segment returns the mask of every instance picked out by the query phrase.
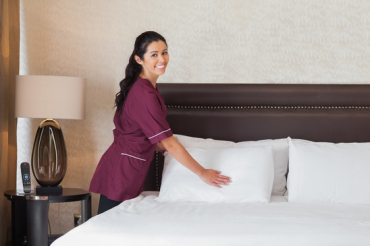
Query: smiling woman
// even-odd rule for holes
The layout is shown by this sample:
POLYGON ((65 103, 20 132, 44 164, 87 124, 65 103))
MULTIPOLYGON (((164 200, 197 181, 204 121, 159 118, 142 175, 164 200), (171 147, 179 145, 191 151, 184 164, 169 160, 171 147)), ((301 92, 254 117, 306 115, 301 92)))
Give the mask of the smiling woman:
POLYGON ((136 62, 142 66, 142 72, 140 75, 140 77, 148 79, 152 83, 154 87, 159 76, 164 74, 169 61, 169 57, 166 43, 161 40, 148 44, 147 51, 144 55, 143 61, 139 56, 135 55, 136 62))
POLYGON ((166 108, 163 98, 158 91, 156 82, 159 76, 165 73, 169 60, 166 41, 159 33, 148 31, 137 37, 134 48, 126 68, 126 76, 120 83, 121 90, 117 93, 115 102, 117 108, 114 118, 115 129, 113 130, 114 141, 102 157, 96 169, 90 185, 90 191, 101 194, 99 203, 98 214, 116 206, 123 201, 137 197, 142 191, 149 167, 155 151, 167 151, 180 163, 196 174, 207 184, 220 188, 224 185, 228 185, 231 181, 229 177, 223 176, 219 171, 203 168, 173 136, 171 129, 166 119, 166 108))

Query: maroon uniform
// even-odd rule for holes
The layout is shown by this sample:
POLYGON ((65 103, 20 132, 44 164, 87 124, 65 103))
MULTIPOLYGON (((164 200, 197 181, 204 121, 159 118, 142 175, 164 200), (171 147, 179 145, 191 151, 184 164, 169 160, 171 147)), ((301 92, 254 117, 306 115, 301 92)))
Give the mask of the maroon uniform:
POLYGON ((145 179, 151 161, 152 161, 156 147, 156 143, 168 137, 172 136, 172 132, 166 120, 166 109, 163 98, 160 94, 157 88, 154 88, 150 81, 139 77, 130 90, 125 100, 121 115, 115 114, 114 119, 115 129, 113 130, 114 138, 114 142, 103 155, 96 169, 90 185, 90 191, 101 194, 112 200, 118 201, 122 201, 136 197, 142 192, 145 179))

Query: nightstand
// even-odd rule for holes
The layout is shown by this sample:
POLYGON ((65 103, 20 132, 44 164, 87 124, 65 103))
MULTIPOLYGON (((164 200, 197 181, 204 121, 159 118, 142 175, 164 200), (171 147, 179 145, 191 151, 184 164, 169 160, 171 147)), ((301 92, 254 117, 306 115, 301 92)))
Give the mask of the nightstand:
POLYGON ((11 202, 12 212, 12 246, 24 245, 26 240, 28 246, 48 246, 48 203, 59 203, 81 201, 81 222, 83 223, 91 217, 91 193, 82 189, 70 188, 63 188, 63 193, 59 195, 38 195, 33 192, 29 193, 20 193, 14 190, 9 190, 3 193, 11 202))

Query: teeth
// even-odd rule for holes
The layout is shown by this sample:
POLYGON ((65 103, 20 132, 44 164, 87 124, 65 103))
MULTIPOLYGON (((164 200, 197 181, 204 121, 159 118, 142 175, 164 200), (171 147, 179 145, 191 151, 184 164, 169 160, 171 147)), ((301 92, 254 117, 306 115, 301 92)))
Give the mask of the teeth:
POLYGON ((157 66, 157 68, 164 68, 164 65, 160 66, 157 66))

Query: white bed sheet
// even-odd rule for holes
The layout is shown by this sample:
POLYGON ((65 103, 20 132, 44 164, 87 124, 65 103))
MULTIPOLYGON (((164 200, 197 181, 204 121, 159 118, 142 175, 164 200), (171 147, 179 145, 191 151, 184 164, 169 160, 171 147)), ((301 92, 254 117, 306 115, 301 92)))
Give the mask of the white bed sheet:
POLYGON ((100 215, 95 216, 85 223, 70 231, 55 241, 51 246, 111 245, 180 246, 213 245, 243 245, 264 246, 271 245, 298 246, 312 245, 338 246, 345 245, 370 246, 370 205, 318 204, 288 203, 284 196, 272 198, 270 203, 211 204, 207 203, 163 203, 155 202, 158 192, 145 192, 138 197, 124 202, 118 206, 100 215))

